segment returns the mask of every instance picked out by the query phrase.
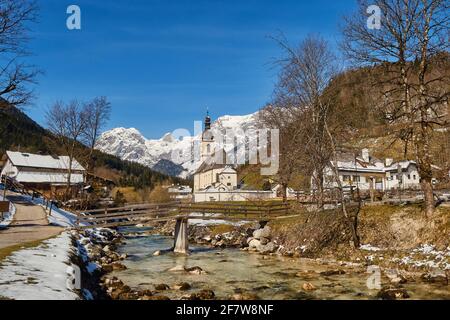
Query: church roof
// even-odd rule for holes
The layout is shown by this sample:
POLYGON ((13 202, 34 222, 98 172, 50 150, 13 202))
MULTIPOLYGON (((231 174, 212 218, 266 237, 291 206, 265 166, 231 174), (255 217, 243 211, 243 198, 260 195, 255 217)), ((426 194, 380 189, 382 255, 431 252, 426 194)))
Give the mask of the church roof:
POLYGON ((219 169, 223 168, 230 167, 225 164, 226 160, 226 153, 224 149, 220 149, 220 150, 211 155, 207 160, 203 162, 194 174, 196 174, 206 172, 215 169, 219 169), (218 159, 222 161, 217 161, 218 159))

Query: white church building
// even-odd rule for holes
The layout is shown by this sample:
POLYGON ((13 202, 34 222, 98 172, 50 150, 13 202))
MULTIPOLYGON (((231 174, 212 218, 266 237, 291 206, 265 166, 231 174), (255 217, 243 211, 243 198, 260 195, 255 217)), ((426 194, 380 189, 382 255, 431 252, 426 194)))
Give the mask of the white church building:
POLYGON ((244 190, 238 189, 238 175, 233 165, 226 164, 226 154, 223 149, 219 149, 217 145, 211 129, 211 119, 207 113, 204 124, 204 131, 202 135, 200 150, 202 163, 194 175, 194 192, 193 197, 195 202, 228 201, 237 201, 260 200, 269 199, 274 197, 274 192, 270 191, 244 190))

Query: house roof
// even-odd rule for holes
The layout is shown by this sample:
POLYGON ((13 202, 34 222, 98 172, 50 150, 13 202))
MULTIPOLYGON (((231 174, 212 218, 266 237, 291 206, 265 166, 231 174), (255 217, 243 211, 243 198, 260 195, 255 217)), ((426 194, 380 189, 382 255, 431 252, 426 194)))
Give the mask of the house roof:
MULTIPOLYGON (((69 156, 59 156, 41 155, 26 153, 7 151, 6 153, 8 158, 14 166, 19 167, 28 167, 37 168, 67 170, 69 167, 69 156)), ((73 159, 72 166, 72 170, 76 170, 85 171, 84 167, 80 164, 77 160, 73 159)))
POLYGON ((221 170, 220 174, 237 174, 236 170, 234 170, 231 166, 227 166, 225 167, 224 167, 222 171, 221 170))
POLYGON ((416 165, 416 162, 411 160, 406 160, 400 161, 393 163, 389 166, 385 166, 383 161, 375 158, 371 158, 370 162, 366 162, 360 157, 356 157, 356 159, 350 155, 341 155, 337 162, 338 169, 342 171, 370 172, 375 173, 382 173, 394 171, 397 171, 399 166, 403 169, 407 169, 411 165, 416 165))
POLYGON ((349 161, 337 161, 337 166, 339 170, 344 171, 348 171, 367 172, 382 173, 386 172, 382 168, 370 163, 361 162, 358 158, 355 162, 355 160, 349 161))
POLYGON ((392 164, 392 165, 385 168, 385 171, 397 171, 400 165, 401 170, 402 169, 406 169, 411 165, 416 165, 416 163, 415 161, 407 160, 403 160, 405 161, 400 161, 392 164))

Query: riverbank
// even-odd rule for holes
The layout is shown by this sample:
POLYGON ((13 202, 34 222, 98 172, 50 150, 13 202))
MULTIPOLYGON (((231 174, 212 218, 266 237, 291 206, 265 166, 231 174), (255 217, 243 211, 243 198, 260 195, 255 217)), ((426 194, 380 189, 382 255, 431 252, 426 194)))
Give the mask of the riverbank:
MULTIPOLYGON (((362 279, 364 286, 371 273, 380 278, 374 282, 377 293, 365 295, 366 298, 398 299, 412 297, 419 299, 426 299, 427 295, 418 295, 422 287, 430 292, 434 290, 433 298, 439 298, 442 291, 442 298, 447 298, 450 261, 449 212, 448 208, 440 208, 434 217, 425 219, 418 206, 387 206, 373 207, 367 206, 360 212, 359 231, 363 245, 356 250, 352 245, 349 231, 339 212, 327 212, 318 214, 306 213, 292 219, 272 221, 266 226, 251 224, 235 226, 229 224, 213 225, 190 225, 189 230, 190 243, 206 248, 214 248, 214 255, 232 248, 261 257, 260 263, 264 264, 268 261, 275 261, 272 265, 302 261, 311 263, 315 269, 325 269, 318 273, 319 278, 309 283, 308 278, 314 279, 315 272, 299 272, 308 275, 300 286, 299 292, 316 291, 318 285, 332 286, 332 283, 323 283, 323 277, 345 275, 362 279), (408 293, 405 288, 414 291, 408 293)), ((189 274, 189 268, 195 267, 207 273, 210 271, 201 264, 192 266, 180 264, 174 267, 184 276, 178 278, 170 276, 170 270, 161 269, 160 272, 165 272, 172 283, 164 283, 157 288, 166 288, 165 292, 172 297, 178 299, 190 299, 190 294, 173 294, 174 290, 184 284, 173 282, 189 274)), ((157 234, 169 236, 173 234, 173 223, 154 225, 151 231, 142 232, 139 236, 143 238, 157 234)), ((234 288, 237 292, 227 296, 215 297, 221 299, 244 298, 257 298, 254 288, 249 291, 234 288)), ((187 282, 183 287, 193 287, 196 291, 202 288, 187 282)), ((192 258, 195 262, 201 254, 197 251, 192 254, 192 258)), ((162 253, 156 250, 152 253, 158 257, 162 253)), ((157 260, 152 260, 156 269, 158 265, 157 260)), ((121 272, 116 272, 116 276, 120 277, 121 272)), ((178 258, 169 258, 177 262, 178 258)), ((131 237, 138 235, 130 233, 131 237)), ((138 281, 133 284, 139 286, 138 281)))
MULTIPOLYGON (((211 224, 191 224, 189 228, 191 255, 185 256, 164 251, 173 245, 174 222, 118 229, 66 230, 60 235, 28 249, 23 249, 13 253, 1 263, 2 274, 8 277, 1 279, 2 298, 19 299, 35 298, 44 299, 153 300, 164 300, 168 299, 189 300, 231 299, 238 300, 279 299, 450 299, 448 288, 450 249, 448 214, 450 210, 442 209, 431 219, 424 219, 418 207, 366 207, 360 212, 359 231, 363 245, 357 250, 350 244, 350 235, 338 213, 333 212, 300 214, 294 218, 272 221, 267 224, 249 223, 235 225, 227 223, 211 224), (67 269, 69 265, 80 270, 80 289, 67 287, 67 281, 75 280, 67 269), (40 287, 55 274, 57 279, 44 295, 39 295, 40 287), (60 248, 56 253, 51 252, 54 247, 60 248), (43 268, 49 262, 49 268, 43 268)), ((70 218, 63 223, 70 225, 70 218)))

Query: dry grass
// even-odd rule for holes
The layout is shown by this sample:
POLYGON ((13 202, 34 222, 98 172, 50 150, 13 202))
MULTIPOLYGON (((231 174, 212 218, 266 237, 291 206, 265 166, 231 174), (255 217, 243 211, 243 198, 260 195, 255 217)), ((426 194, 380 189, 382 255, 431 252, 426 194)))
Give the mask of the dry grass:
MULTIPOLYGON (((361 243, 394 250, 414 248, 421 244, 434 244, 441 248, 445 248, 450 245, 450 207, 439 207, 433 217, 425 217, 420 205, 397 206, 391 205, 380 205, 362 207, 359 217, 358 233, 361 239, 361 243)), ((303 246, 308 246, 308 255, 314 256, 328 254, 335 255, 350 253, 350 233, 341 211, 333 211, 309 213, 301 213, 297 216, 284 219, 271 221, 270 225, 278 242, 290 250, 303 246)))
POLYGON ((219 225, 215 225, 210 227, 211 231, 211 235, 213 236, 230 232, 236 229, 236 227, 232 225, 228 224, 221 224, 219 225))
POLYGON ((117 187, 113 189, 112 193, 112 197, 115 198, 118 191, 123 194, 124 198, 127 203, 140 203, 148 201, 149 195, 150 195, 150 191, 146 190, 137 190, 136 191, 134 187, 117 187))

